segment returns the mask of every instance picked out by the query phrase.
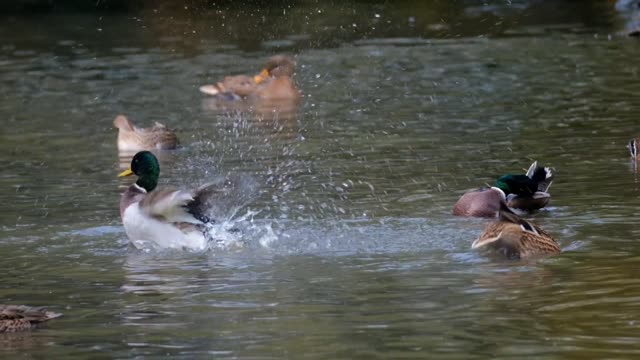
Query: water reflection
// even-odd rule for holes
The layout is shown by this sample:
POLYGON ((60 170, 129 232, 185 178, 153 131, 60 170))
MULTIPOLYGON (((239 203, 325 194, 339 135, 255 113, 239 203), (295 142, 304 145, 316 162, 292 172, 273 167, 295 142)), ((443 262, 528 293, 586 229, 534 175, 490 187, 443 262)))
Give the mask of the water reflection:
POLYGON ((0 348, 8 352, 28 352, 45 347, 53 341, 53 337, 43 336, 39 334, 35 335, 30 332, 19 332, 17 333, 4 333, 0 334, 0 348))

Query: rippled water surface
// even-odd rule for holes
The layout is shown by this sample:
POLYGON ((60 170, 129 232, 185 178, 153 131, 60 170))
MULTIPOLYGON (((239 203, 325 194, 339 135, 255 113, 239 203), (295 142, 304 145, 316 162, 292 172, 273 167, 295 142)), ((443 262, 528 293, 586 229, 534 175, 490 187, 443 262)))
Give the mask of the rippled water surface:
POLYGON ((625 19, 607 1, 440 2, 430 3, 321 5, 302 1, 280 9, 252 7, 187 9, 143 7, 121 12, 55 12, 32 15, 17 13, 0 14, 0 167, 0 275, 0 302, 45 306, 65 316, 32 333, 0 334, 0 358, 125 358, 144 357, 272 359, 395 358, 518 359, 528 356, 541 359, 632 358, 640 356, 639 202, 640 180, 624 146, 631 136, 640 134, 637 118, 640 108, 640 43, 621 34, 625 19), (178 129, 183 149, 161 155, 161 185, 194 186, 226 175, 251 180, 228 203, 243 203, 249 191, 252 199, 235 213, 225 213, 242 231, 233 242, 204 253, 135 250, 129 244, 118 214, 119 195, 132 180, 115 177, 123 165, 118 155, 112 121, 119 112, 146 126, 157 120, 178 129), (555 236, 564 251, 558 256, 531 262, 509 262, 488 258, 469 248, 486 223, 482 220, 452 218, 451 206, 464 191, 493 181, 499 175, 524 169, 535 159, 557 170, 551 207, 535 215, 535 221, 555 236), (297 80, 305 100, 293 113, 249 112, 214 102, 198 92, 198 86, 229 74, 254 72, 272 53, 295 53, 298 64, 297 80))

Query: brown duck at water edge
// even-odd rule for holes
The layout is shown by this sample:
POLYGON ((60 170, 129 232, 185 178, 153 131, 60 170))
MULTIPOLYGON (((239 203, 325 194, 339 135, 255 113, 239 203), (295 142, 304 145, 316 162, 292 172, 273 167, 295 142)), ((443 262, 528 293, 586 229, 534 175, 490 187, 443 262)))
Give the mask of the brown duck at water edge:
POLYGON ((113 122, 114 127, 118 129, 118 138, 117 142, 119 151, 124 152, 133 152, 143 150, 169 150, 176 149, 179 144, 175 131, 160 123, 156 122, 154 126, 149 128, 137 128, 125 115, 118 115, 113 122))
POLYGON ((503 202, 499 210, 499 219, 487 225, 480 237, 472 243, 472 248, 476 249, 479 248, 490 250, 504 256, 509 259, 524 259, 560 253, 561 249, 555 240, 546 232, 538 226, 517 216, 503 202))
POLYGON ((292 57, 284 55, 277 55, 270 58, 258 75, 251 77, 244 75, 226 76, 222 81, 212 85, 205 85, 200 87, 200 91, 206 94, 215 96, 227 100, 251 99, 262 100, 296 100, 301 97, 300 93, 295 84, 292 78, 295 72, 295 62, 292 57))
POLYGON ((48 311, 44 308, 24 306, 25 305, 4 305, 0 304, 0 333, 7 332, 14 332, 30 330, 34 328, 38 325, 49 320, 62 316, 62 314, 48 311))
POLYGON ((554 178, 553 169, 539 166, 535 162, 528 168, 526 175, 517 175, 509 174, 501 176, 496 182, 494 186, 470 191, 464 194, 454 205, 452 213, 458 216, 487 217, 497 217, 502 202, 506 202, 509 208, 526 212, 530 212, 545 207, 550 199, 550 194, 547 192, 554 178))

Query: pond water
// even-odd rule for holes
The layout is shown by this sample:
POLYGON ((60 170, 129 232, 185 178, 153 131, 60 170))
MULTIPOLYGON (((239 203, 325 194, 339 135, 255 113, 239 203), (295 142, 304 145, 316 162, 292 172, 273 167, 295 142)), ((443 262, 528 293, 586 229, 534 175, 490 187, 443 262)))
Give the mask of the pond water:
MULTIPOLYGON (((637 244, 640 180, 624 146, 631 136, 640 134, 637 118, 640 107, 640 43, 624 36, 625 18, 607 1, 532 1, 360 3, 322 4, 306 0, 276 9, 261 6, 214 8, 143 7, 121 12, 8 13, 0 15, 0 165, 0 255, 0 302, 46 306, 65 315, 32 333, 0 334, 0 358, 238 358, 242 359, 413 358, 632 358, 640 355, 640 248, 637 244), (251 180, 243 191, 255 194, 245 206, 227 216, 243 231, 234 242, 203 253, 136 250, 129 245, 118 215, 119 195, 132 180, 116 178, 121 166, 111 120, 121 112, 144 126, 159 121, 178 129, 183 149, 161 155, 161 185, 194 186, 227 174, 251 180), (534 159, 557 170, 551 206, 535 215, 535 221, 555 236, 564 251, 558 256, 531 262, 497 261, 470 250, 486 221, 451 217, 451 206, 465 190, 487 184, 500 175, 525 169, 534 159), (305 96, 300 108, 289 114, 251 113, 221 107, 198 92, 198 86, 235 73, 252 73, 273 53, 295 53, 298 64, 296 79, 305 96)), ((228 202, 245 199, 241 193, 228 202)))

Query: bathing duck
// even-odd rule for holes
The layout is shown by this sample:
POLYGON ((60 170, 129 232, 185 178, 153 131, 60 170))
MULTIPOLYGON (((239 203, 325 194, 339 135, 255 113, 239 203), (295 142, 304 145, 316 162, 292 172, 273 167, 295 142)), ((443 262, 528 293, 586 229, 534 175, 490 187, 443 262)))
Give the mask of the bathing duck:
POLYGON ((550 194, 547 192, 555 175, 552 168, 538 166, 536 161, 529 168, 525 175, 521 174, 517 175, 509 174, 499 177, 494 186, 470 191, 464 194, 456 203, 453 208, 453 214, 458 216, 491 217, 497 216, 502 202, 506 202, 510 208, 520 212, 530 212, 545 207, 550 199, 550 194))
POLYGON ((509 259, 525 259, 539 256, 556 254, 562 252, 556 241, 546 232, 538 226, 521 218, 514 213, 507 207, 506 203, 502 202, 499 211, 499 215, 498 219, 487 226, 477 240, 472 243, 472 248, 477 249, 481 248, 493 251, 502 255, 509 259))
POLYGON ((154 242, 159 248, 173 248, 199 250, 204 250, 210 240, 207 231, 207 224, 213 224, 214 220, 206 215, 207 211, 212 205, 213 197, 218 193, 218 189, 212 185, 205 185, 192 191, 171 189, 172 188, 157 189, 160 167, 157 159, 150 151, 140 151, 133 157, 130 168, 120 173, 118 177, 129 176, 135 174, 139 178, 122 195, 120 202, 120 215, 127 235, 135 247, 138 241, 154 242))
POLYGON ((295 100, 300 98, 300 93, 295 84, 292 78, 295 72, 295 62, 292 57, 284 55, 277 55, 270 58, 259 73, 252 77, 243 75, 227 76, 223 80, 214 85, 205 85, 200 87, 200 91, 206 94, 216 96, 222 99, 234 100, 243 99, 274 100, 295 100))

